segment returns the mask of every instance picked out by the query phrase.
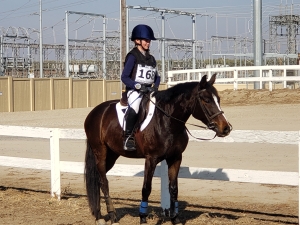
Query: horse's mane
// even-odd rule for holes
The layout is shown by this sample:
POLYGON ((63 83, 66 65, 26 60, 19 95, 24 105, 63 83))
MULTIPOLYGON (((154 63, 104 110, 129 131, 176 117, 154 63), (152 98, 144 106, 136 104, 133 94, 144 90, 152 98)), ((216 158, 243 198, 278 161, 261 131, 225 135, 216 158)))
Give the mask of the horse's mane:
MULTIPOLYGON (((190 95, 195 87, 200 83, 198 82, 187 82, 185 83, 181 83, 174 86, 165 90, 157 92, 155 95, 157 101, 169 102, 171 100, 183 94, 188 95, 190 95)), ((207 82, 204 88, 208 90, 212 93, 218 96, 217 90, 209 83, 207 82)))
POLYGON ((174 86, 165 90, 157 92, 155 96, 158 101, 168 102, 173 99, 177 97, 182 94, 190 94, 195 87, 198 83, 199 82, 187 82, 185 83, 181 83, 174 86))

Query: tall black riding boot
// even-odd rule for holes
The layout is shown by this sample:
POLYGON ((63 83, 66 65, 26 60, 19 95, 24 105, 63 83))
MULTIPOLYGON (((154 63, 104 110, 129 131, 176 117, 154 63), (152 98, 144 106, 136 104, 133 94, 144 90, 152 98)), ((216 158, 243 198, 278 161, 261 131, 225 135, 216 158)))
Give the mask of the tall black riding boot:
POLYGON ((131 151, 132 151, 136 150, 134 137, 133 130, 135 126, 137 118, 137 115, 134 109, 129 107, 124 117, 125 117, 126 123, 125 133, 124 146, 124 150, 131 151))

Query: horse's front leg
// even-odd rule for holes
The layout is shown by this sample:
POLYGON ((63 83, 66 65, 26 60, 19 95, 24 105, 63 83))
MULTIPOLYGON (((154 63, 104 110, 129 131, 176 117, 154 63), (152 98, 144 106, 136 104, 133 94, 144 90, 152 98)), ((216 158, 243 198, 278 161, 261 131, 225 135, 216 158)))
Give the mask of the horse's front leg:
POLYGON ((147 157, 145 161, 144 180, 142 190, 142 200, 140 204, 139 212, 140 220, 140 224, 147 224, 147 220, 146 219, 148 215, 148 199, 150 195, 152 188, 152 180, 157 163, 157 161, 150 157, 149 158, 147 157))
POLYGON ((170 199, 170 214, 171 220, 173 224, 182 225, 178 217, 179 213, 178 194, 178 175, 182 159, 182 154, 178 154, 180 155, 177 155, 172 158, 166 159, 168 166, 169 185, 170 199))

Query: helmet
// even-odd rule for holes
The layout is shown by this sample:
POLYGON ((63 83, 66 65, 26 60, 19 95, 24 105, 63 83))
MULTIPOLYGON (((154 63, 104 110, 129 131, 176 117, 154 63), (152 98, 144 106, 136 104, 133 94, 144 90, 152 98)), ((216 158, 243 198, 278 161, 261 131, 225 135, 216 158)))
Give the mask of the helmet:
POLYGON ((151 27, 147 25, 142 24, 138 24, 140 25, 135 26, 132 31, 131 40, 133 41, 137 39, 143 39, 152 40, 156 40, 155 36, 154 38, 154 33, 151 27))

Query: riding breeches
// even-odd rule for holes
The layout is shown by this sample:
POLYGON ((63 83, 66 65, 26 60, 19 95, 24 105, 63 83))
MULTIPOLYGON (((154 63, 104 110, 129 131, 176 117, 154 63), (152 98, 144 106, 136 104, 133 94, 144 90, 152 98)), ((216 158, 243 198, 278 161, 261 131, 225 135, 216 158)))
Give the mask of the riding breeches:
POLYGON ((142 95, 138 94, 140 93, 134 90, 129 90, 127 94, 128 101, 128 105, 135 110, 136 113, 138 113, 140 104, 142 99, 142 95))

